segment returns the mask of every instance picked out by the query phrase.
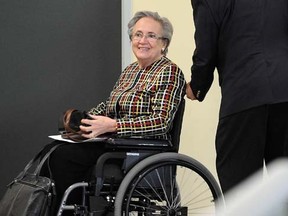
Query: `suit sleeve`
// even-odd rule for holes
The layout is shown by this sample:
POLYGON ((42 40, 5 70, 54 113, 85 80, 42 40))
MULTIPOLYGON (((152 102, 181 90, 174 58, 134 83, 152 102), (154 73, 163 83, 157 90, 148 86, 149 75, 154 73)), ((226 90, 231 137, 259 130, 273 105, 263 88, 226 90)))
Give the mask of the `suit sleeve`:
POLYGON ((195 32, 194 36, 196 49, 195 47, 192 59, 193 63, 191 69, 191 88, 198 101, 203 101, 212 84, 214 77, 214 72, 216 65, 218 49, 218 28, 213 11, 211 7, 206 0, 191 0, 193 11, 193 16, 195 28, 195 32))

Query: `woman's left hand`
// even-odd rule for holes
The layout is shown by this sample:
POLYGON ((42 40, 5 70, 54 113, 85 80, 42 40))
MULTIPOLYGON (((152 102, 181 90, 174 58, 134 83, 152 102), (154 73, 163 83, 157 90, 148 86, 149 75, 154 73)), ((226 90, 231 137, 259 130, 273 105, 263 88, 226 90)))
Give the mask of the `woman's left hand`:
POLYGON ((99 135, 111 132, 116 132, 116 127, 117 125, 116 120, 105 116, 95 115, 91 115, 89 116, 93 119, 83 119, 82 118, 81 123, 85 125, 80 125, 80 129, 83 133, 82 136, 86 138, 93 138, 99 136, 99 135))

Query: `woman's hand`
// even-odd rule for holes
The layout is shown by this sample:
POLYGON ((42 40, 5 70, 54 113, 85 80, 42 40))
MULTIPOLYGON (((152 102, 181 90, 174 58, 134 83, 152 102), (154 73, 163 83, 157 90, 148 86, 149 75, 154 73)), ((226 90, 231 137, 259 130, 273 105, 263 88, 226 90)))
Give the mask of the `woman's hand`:
POLYGON ((116 120, 105 116, 94 115, 91 115, 89 116, 93 119, 83 119, 82 118, 81 123, 86 125, 80 125, 80 129, 83 133, 82 136, 86 138, 93 138, 105 133, 114 132, 116 132, 117 128, 117 125, 116 120))

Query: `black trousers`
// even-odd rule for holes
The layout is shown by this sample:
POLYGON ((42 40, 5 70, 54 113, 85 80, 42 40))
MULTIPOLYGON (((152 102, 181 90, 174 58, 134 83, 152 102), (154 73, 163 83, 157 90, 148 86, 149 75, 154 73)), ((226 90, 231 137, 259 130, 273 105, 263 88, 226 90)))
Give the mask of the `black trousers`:
MULTIPOLYGON (((75 183, 85 181, 89 181, 95 164, 100 155, 102 155, 105 151, 104 143, 99 142, 95 143, 90 143, 79 143, 75 144, 67 143, 58 147, 51 155, 48 161, 42 170, 42 175, 49 176, 49 171, 48 167, 49 165, 52 175, 53 180, 54 178, 56 189, 56 202, 53 215, 56 215, 61 201, 65 191, 69 186, 75 183)), ((67 203, 70 204, 81 203, 82 192, 80 189, 74 191, 69 198, 67 203)), ((55 141, 45 147, 45 152, 49 151, 50 148, 59 143, 55 141)), ((64 215, 73 215, 72 211, 64 211, 64 215)))
POLYGON ((224 194, 229 190, 254 173, 263 167, 264 162, 268 164, 275 159, 283 157, 287 157, 288 153, 287 149, 288 143, 288 102, 282 103, 260 106, 220 119, 217 130, 216 141, 216 153, 217 151, 216 166, 221 187, 224 194))

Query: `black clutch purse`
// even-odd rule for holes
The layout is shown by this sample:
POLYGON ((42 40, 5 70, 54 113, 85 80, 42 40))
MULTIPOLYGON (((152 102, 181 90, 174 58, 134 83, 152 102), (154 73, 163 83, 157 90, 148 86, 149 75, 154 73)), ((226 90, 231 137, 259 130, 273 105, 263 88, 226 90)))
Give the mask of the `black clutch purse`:
POLYGON ((80 129, 81 121, 83 119, 92 119, 86 111, 80 111, 76 109, 69 109, 65 112, 64 112, 63 116, 60 117, 58 127, 59 133, 61 134, 62 138, 69 139, 77 142, 78 141, 82 141, 86 139, 88 139, 82 136, 83 133, 82 132, 80 129))

